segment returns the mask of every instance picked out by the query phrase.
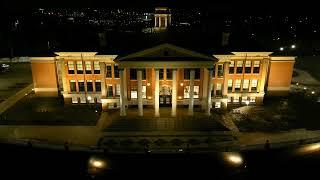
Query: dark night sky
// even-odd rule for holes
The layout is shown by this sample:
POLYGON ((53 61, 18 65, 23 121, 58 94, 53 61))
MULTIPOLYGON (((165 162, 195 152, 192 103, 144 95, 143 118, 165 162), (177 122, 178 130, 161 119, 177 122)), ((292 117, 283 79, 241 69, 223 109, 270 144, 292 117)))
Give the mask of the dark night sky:
POLYGON ((289 1, 277 0, 222 0, 218 1, 214 0, 1 0, 1 6, 4 11, 10 11, 17 12, 22 11, 29 8, 42 7, 66 7, 70 8, 89 7, 99 7, 103 8, 114 7, 153 7, 158 6, 181 7, 200 7, 208 9, 213 12, 220 13, 228 12, 240 13, 240 14, 246 11, 254 13, 277 13, 308 14, 312 14, 318 12, 316 3, 309 0, 299 1, 293 0, 289 1))

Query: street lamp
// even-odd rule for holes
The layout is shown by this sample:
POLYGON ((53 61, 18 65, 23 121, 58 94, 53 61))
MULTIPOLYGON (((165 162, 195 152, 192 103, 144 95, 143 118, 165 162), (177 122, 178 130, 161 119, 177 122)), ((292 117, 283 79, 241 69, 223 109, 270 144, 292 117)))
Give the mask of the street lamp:
POLYGON ((280 47, 280 51, 283 51, 284 49, 284 47, 280 47))
POLYGON ((297 47, 293 44, 292 46, 291 44, 291 48, 294 49, 297 47))
POLYGON ((315 91, 312 91, 311 94, 315 94, 315 91))

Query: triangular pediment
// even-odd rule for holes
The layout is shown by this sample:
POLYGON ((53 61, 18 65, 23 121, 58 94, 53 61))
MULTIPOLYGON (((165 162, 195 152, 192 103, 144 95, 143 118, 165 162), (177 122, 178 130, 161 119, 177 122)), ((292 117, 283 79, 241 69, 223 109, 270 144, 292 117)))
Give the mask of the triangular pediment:
POLYGON ((121 57, 117 58, 117 61, 146 61, 151 60, 149 61, 156 60, 173 60, 171 61, 180 60, 190 60, 209 61, 213 61, 217 59, 214 57, 209 56, 193 51, 183 48, 171 44, 165 43, 167 44, 163 44, 150 48, 140 51, 121 57))

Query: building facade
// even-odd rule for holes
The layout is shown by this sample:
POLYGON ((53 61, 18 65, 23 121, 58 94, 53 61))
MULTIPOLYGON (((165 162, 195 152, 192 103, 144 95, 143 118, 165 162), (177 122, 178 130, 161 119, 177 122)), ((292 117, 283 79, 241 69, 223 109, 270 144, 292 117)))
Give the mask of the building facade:
POLYGON ((143 117, 143 109, 147 107, 154 108, 154 116, 159 118, 159 107, 164 106, 171 106, 171 116, 176 116, 176 108, 188 108, 188 112, 191 116, 195 107, 201 107, 205 113, 210 114, 211 108, 225 108, 230 105, 242 105, 261 104, 266 93, 271 95, 284 94, 289 92, 295 57, 280 56, 271 56, 271 52, 234 52, 229 55, 215 55, 209 56, 169 44, 163 44, 158 46, 124 56, 112 55, 99 55, 95 52, 57 52, 55 57, 31 57, 31 63, 35 93, 41 95, 63 95, 65 103, 74 104, 101 103, 103 109, 118 108, 121 116, 126 116, 126 109, 138 105, 138 115, 143 117))

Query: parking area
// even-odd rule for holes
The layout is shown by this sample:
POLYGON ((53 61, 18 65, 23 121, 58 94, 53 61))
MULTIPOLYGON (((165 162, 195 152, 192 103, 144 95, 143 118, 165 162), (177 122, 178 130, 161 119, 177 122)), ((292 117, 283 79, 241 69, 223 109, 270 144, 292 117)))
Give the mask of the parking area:
POLYGON ((11 66, 10 67, 9 70, 3 71, 0 72, 0 103, 2 102, 12 95, 16 93, 20 90, 32 83, 32 76, 30 63, 9 63, 11 64, 5 63, 11 66))

